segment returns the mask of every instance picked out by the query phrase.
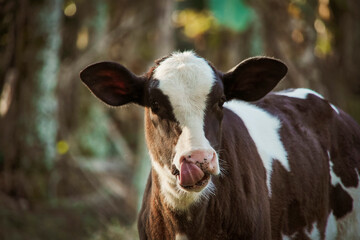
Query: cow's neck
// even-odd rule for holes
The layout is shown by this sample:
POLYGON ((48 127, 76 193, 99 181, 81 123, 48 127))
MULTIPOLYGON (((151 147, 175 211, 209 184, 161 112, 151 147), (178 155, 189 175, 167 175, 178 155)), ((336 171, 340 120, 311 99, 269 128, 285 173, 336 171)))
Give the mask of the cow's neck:
MULTIPOLYGON (((159 159, 164 154, 163 149, 165 139, 161 139, 155 132, 149 113, 145 110, 145 118, 146 138, 149 150, 152 160, 152 170, 147 189, 144 196, 142 218, 145 223, 147 234, 155 239, 175 239, 178 234, 180 240, 183 233, 186 236, 195 236, 194 239, 212 239, 217 234, 220 239, 233 238, 225 235, 226 232, 222 232, 222 228, 228 228, 227 224, 238 220, 237 216, 233 216, 234 207, 239 205, 246 206, 246 198, 239 197, 239 199, 234 206, 232 201, 223 201, 221 196, 229 196, 234 186, 233 182, 242 183, 241 177, 247 175, 246 171, 233 179, 233 164, 229 165, 229 169, 226 169, 226 178, 216 177, 212 179, 214 186, 224 186, 220 188, 216 188, 216 195, 210 194, 198 195, 196 199, 190 199, 200 193, 193 193, 193 195, 179 195, 179 191, 177 190, 176 177, 171 174, 171 169, 159 159), (235 219, 224 223, 223 219, 235 219), (211 230, 208 229, 211 225, 211 230)), ((244 229, 249 228, 248 222, 252 223, 252 220, 241 222, 244 226, 244 229)), ((230 137, 234 137, 235 133, 228 130, 227 133, 230 137)), ((228 158, 226 154, 222 158, 223 161, 228 158)), ((247 207, 243 215, 247 215, 247 207)), ((241 232, 242 226, 237 226, 241 232)))
POLYGON ((172 206, 170 206, 166 197, 162 192, 162 186, 160 181, 161 177, 159 177, 156 171, 152 168, 151 180, 152 184, 150 192, 150 212, 149 216, 151 216, 149 220, 152 227, 153 234, 160 236, 164 236, 164 239, 173 239, 177 235, 187 234, 198 231, 203 227, 206 220, 206 213, 209 206, 209 200, 205 199, 199 204, 195 204, 191 205, 186 209, 176 209, 172 206), (151 220, 157 223, 155 224, 151 224, 151 220))

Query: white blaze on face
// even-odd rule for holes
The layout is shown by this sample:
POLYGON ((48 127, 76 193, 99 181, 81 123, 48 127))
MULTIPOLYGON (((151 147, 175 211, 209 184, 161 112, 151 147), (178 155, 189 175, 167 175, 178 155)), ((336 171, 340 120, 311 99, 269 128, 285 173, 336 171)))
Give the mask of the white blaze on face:
POLYGON ((213 70, 205 60, 196 56, 192 51, 180 53, 175 53, 161 63, 155 70, 153 75, 155 79, 159 80, 159 88, 164 94, 168 96, 173 109, 174 114, 180 125, 182 132, 175 148, 176 155, 173 162, 178 169, 180 169, 180 158, 184 153, 198 149, 212 149, 204 133, 204 119, 207 97, 211 89, 215 82, 215 78, 213 70))

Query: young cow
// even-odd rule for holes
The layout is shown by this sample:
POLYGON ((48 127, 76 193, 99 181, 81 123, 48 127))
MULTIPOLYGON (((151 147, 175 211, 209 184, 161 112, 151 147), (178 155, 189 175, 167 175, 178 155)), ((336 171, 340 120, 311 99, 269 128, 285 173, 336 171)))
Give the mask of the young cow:
POLYGON ((360 239, 360 186, 359 182, 360 162, 360 127, 352 118, 311 90, 299 89, 268 94, 287 73, 287 67, 280 61, 272 58, 258 57, 247 59, 227 73, 221 73, 205 60, 191 52, 181 52, 158 60, 153 68, 143 76, 136 76, 123 66, 112 62, 102 62, 87 67, 80 75, 82 80, 96 96, 109 105, 114 106, 135 103, 145 107, 145 133, 152 164, 152 168, 148 181, 138 222, 140 239, 346 239, 360 239))

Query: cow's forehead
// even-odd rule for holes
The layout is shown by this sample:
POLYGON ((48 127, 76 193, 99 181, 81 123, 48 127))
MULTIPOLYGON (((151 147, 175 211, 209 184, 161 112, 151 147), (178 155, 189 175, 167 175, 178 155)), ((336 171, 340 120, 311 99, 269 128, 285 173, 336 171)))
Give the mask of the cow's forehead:
POLYGON ((214 72, 206 60, 202 58, 197 56, 191 51, 186 51, 188 52, 174 53, 159 64, 159 65, 154 71, 154 78, 160 81, 160 89, 169 91, 174 89, 178 91, 188 92, 189 91, 192 93, 200 93, 205 91, 203 90, 210 90, 213 85, 215 81, 214 72))
POLYGON ((181 122, 186 121, 186 118, 197 115, 205 110, 207 98, 216 80, 214 72, 206 60, 197 56, 192 52, 183 52, 181 53, 175 53, 161 62, 157 68, 154 71, 153 77, 159 81, 159 87, 162 92, 169 97, 172 106, 176 117, 181 122))

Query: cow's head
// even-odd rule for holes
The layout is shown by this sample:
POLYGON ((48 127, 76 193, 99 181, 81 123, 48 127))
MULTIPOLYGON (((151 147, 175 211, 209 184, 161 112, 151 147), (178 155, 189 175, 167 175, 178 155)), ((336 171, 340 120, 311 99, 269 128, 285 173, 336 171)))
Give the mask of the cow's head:
POLYGON ((83 70, 80 76, 83 81, 96 96, 106 103, 112 106, 118 106, 130 103, 136 103, 145 107, 145 118, 147 143, 152 159, 152 165, 160 183, 162 191, 169 204, 179 208, 186 207, 197 200, 212 188, 211 177, 220 173, 219 158, 219 150, 221 146, 221 134, 224 102, 234 99, 253 101, 260 99, 273 89, 278 82, 286 75, 287 67, 280 61, 272 58, 262 57, 251 58, 244 61, 225 74, 218 71, 205 60, 197 56, 193 52, 173 53, 173 54, 157 61, 154 67, 144 76, 136 76, 123 66, 112 62, 103 62, 92 65, 83 70))

